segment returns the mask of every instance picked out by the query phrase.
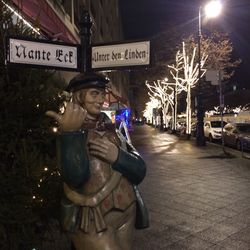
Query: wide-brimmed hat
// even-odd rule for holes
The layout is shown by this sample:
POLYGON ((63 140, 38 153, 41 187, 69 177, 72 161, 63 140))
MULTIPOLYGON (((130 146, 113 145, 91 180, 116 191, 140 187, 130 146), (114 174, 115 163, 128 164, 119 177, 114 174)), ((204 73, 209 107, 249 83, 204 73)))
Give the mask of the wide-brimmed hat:
POLYGON ((90 72, 92 73, 81 73, 72 78, 69 83, 65 90, 69 92, 73 92, 77 91, 81 89, 92 88, 98 88, 105 89, 107 86, 108 81, 109 83, 109 78, 102 74, 98 73, 90 72))

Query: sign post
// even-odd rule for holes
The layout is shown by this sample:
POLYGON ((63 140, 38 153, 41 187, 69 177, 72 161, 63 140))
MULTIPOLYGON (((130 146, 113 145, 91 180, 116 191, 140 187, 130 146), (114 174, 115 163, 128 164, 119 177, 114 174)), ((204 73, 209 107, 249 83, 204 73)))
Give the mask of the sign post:
POLYGON ((88 11, 84 10, 81 15, 81 19, 79 23, 80 27, 80 32, 81 44, 72 44, 57 42, 53 42, 40 39, 34 39, 19 37, 7 37, 7 51, 6 55, 7 59, 7 64, 11 65, 15 65, 19 64, 31 67, 40 67, 74 71, 78 71, 85 73, 93 70, 96 71, 103 71, 111 69, 124 68, 133 68, 139 66, 150 66, 151 60, 150 41, 140 41, 134 42, 92 45, 91 42, 91 30, 92 22, 88 11))
POLYGON ((80 27, 81 50, 80 67, 79 71, 82 73, 86 73, 86 72, 90 71, 91 67, 91 31, 92 23, 91 18, 88 12, 89 11, 84 10, 83 11, 81 14, 81 18, 79 23, 80 27))

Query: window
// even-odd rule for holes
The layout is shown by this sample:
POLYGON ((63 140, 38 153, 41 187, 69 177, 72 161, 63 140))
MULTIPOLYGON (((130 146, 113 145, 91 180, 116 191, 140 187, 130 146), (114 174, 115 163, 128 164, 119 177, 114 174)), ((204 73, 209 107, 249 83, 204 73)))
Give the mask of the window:
POLYGON ((74 0, 63 0, 62 3, 63 6, 65 11, 70 17, 70 21, 72 22, 72 1, 74 0))
POLYGON ((250 133, 250 124, 238 124, 237 127, 238 131, 243 132, 243 133, 246 132, 250 133))
MULTIPOLYGON (((211 126, 215 128, 220 128, 221 126, 221 121, 211 121, 211 126)), ((226 124, 227 123, 223 121, 223 128, 226 124)))

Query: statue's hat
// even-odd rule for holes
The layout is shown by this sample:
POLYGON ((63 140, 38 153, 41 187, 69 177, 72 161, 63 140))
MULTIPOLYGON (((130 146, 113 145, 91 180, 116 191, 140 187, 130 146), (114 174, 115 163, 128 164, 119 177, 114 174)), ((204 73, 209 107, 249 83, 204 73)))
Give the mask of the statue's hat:
POLYGON ((109 78, 108 78, 102 74, 93 72, 89 72, 91 73, 81 73, 72 78, 69 83, 65 90, 69 92, 73 92, 77 91, 81 89, 92 88, 98 88, 105 89, 109 80, 109 78))

